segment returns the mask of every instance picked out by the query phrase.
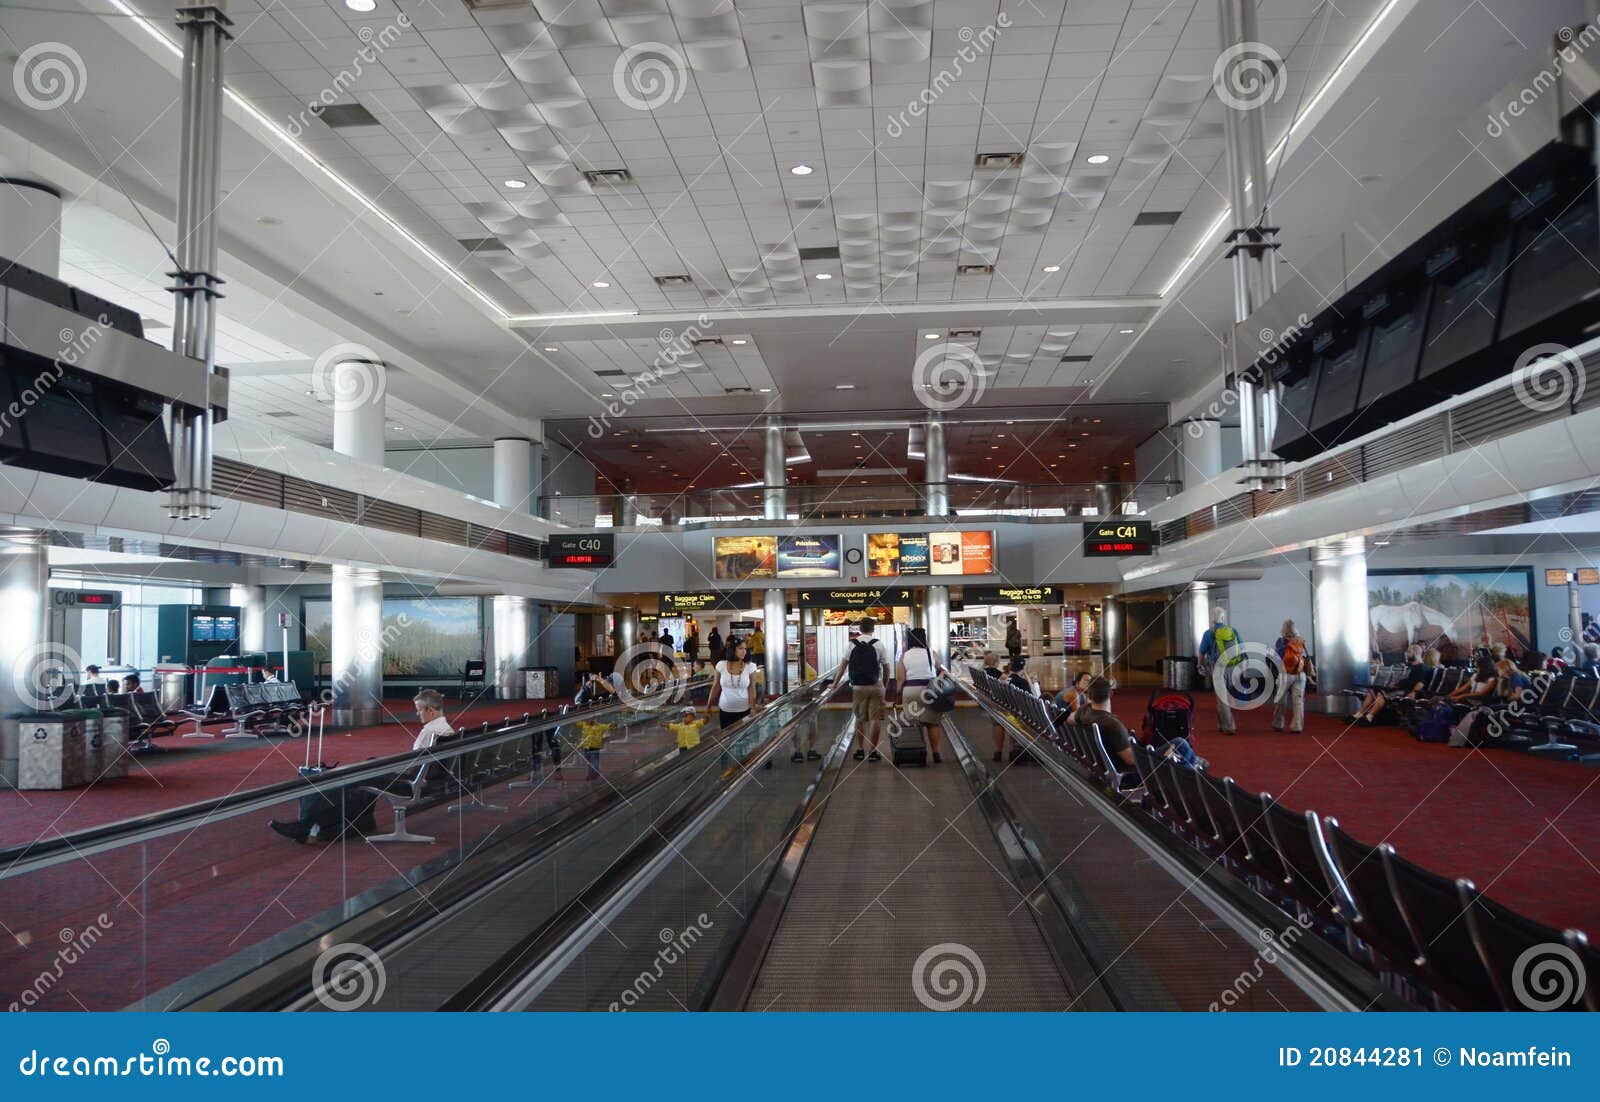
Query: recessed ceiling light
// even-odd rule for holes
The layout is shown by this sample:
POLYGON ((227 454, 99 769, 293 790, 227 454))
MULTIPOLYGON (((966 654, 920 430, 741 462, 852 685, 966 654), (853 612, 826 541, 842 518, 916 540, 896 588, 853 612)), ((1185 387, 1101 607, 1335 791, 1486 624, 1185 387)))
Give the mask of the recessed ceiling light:
POLYGON ((609 398, 613 397, 613 394, 609 393, 604 393, 600 396, 604 398, 609 398))
POLYGON ((1042 270, 1047 273, 1054 273, 1060 271, 1060 265, 1046 265, 1042 270))
POLYGON ((833 276, 829 273, 825 272, 821 272, 816 274, 815 278, 819 280, 830 280, 833 276))
POLYGON ((929 340, 937 340, 940 338, 940 334, 936 333, 928 333, 924 335, 924 339, 929 340))
POLYGON ((526 181, 518 179, 508 179, 504 181, 504 186, 509 189, 518 190, 526 188, 527 184, 526 181))
POLYGON ((609 282, 599 280, 592 282, 592 287, 600 289, 605 289, 610 287, 609 282))
POLYGON ((346 7, 353 11, 361 13, 368 13, 374 11, 376 6, 376 0, 345 0, 346 7))
POLYGON ((771 393, 771 388, 759 388, 759 393, 771 393))
POLYGON ((742 346, 748 343, 746 339, 738 338, 732 340, 731 344, 738 346, 742 346))
POLYGON ((544 349, 545 352, 554 352, 558 351, 558 346, 545 346, 544 349))
POLYGON ((1124 328, 1119 330, 1120 335, 1130 335, 1135 331, 1131 328, 1124 328))
POLYGON ((813 168, 806 164, 797 164, 790 169, 791 174, 798 176, 806 176, 812 174, 813 168))
POLYGON ((1110 159, 1109 155, 1103 154, 1097 154, 1087 157, 1087 163, 1091 165, 1098 165, 1107 163, 1110 159))
POLYGON ((834 389, 843 391, 856 389, 855 384, 850 384, 846 383, 844 384, 836 384, 834 389))

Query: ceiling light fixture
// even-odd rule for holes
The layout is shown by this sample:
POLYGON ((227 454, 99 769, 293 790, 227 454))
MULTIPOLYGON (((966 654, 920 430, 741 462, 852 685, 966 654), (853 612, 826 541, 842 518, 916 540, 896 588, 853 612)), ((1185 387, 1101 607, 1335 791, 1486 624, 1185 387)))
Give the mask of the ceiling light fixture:
POLYGON ((558 351, 558 346, 545 346, 544 349, 545 352, 554 352, 558 351))
POLYGON ((736 338, 731 343, 736 346, 742 346, 748 343, 746 339, 736 338))
POLYGON ((814 170, 810 165, 804 164, 797 164, 790 168, 790 173, 797 176, 806 176, 811 174, 814 170))
POLYGON ((352 11, 360 13, 369 13, 375 10, 376 4, 376 0, 345 0, 345 6, 352 11))
POLYGON ((1118 331, 1122 335, 1130 335, 1135 331, 1131 328, 1123 328, 1118 331))
POLYGON ((816 273, 815 279, 820 280, 831 280, 832 275, 826 272, 816 273))
POLYGON ((856 388, 855 384, 842 383, 844 384, 836 384, 834 388, 835 390, 844 391, 855 390, 856 388))
POLYGON ((504 186, 509 189, 518 190, 528 187, 526 181, 518 179, 508 179, 504 181, 504 186))
POLYGON ((928 333, 924 335, 924 339, 929 340, 937 340, 940 338, 940 334, 936 333, 928 333))
POLYGON ((1101 165, 1109 162, 1110 158, 1107 154, 1096 154, 1087 157, 1087 163, 1091 165, 1101 165))
POLYGON ((1042 270, 1046 273, 1054 273, 1060 271, 1060 265, 1051 265, 1044 266, 1042 270))
POLYGON ((597 280, 592 283, 593 288, 606 289, 610 287, 610 283, 602 280, 597 280))

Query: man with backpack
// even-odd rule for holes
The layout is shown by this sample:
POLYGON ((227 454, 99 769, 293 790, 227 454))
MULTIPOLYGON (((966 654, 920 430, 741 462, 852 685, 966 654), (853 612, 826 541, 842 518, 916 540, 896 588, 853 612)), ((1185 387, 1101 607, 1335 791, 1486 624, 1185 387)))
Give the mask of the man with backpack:
POLYGON ((1287 716, 1290 733, 1302 733, 1304 726, 1304 698, 1308 679, 1315 676, 1304 638, 1297 633, 1294 621, 1286 620, 1283 624, 1275 649, 1284 670, 1283 685, 1279 688, 1273 714, 1273 730, 1284 731, 1287 716))
MULTIPOLYGON (((1219 667, 1229 668, 1237 665, 1243 659, 1239 653, 1240 639, 1236 630, 1227 624, 1226 610, 1219 606, 1212 613, 1212 627, 1205 632, 1199 645, 1199 656, 1206 676, 1213 676, 1219 667)), ((1216 692, 1219 731, 1224 734, 1237 734, 1228 692, 1224 689, 1216 692)))
POLYGON ((854 760, 881 761, 878 748, 886 698, 886 686, 890 676, 890 666, 886 649, 874 634, 876 623, 869 616, 860 622, 858 636, 851 644, 847 662, 835 684, 847 676, 852 689, 852 704, 856 728, 854 760), (870 754, 862 747, 870 741, 870 754))

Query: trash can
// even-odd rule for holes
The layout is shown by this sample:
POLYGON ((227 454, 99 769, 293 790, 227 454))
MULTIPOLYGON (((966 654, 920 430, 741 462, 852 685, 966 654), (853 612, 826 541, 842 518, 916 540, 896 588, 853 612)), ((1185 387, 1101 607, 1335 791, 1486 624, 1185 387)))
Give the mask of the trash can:
POLYGON ((126 777, 129 767, 129 756, 127 750, 127 717, 120 712, 104 711, 101 718, 101 758, 97 775, 100 780, 126 777))
POLYGON ((183 711, 189 707, 189 686, 190 676, 186 670, 157 668, 152 674, 156 682, 160 707, 164 713, 183 711))
POLYGON ((557 696, 558 675, 556 667, 549 666, 521 667, 525 682, 525 698, 530 699, 549 699, 557 696))
POLYGON ((38 713, 7 720, 8 728, 15 724, 18 749, 18 788, 25 790, 58 790, 81 784, 84 773, 85 739, 83 717, 64 713, 38 713))
POLYGON ((1163 671, 1163 687, 1170 690, 1181 691, 1193 691, 1198 680, 1196 659, 1189 656, 1167 656, 1162 659, 1163 671))

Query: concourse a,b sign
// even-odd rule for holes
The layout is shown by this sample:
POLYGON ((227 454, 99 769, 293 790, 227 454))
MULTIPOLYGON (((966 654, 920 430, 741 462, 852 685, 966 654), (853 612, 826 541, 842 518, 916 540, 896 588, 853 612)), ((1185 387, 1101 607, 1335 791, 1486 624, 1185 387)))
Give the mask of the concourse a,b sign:
POLYGON ((1101 522, 1084 522, 1084 557, 1105 557, 1146 556, 1153 553, 1154 547, 1152 524, 1147 520, 1128 518, 1120 518, 1101 522))
POLYGON ((609 567, 613 564, 615 535, 611 533, 590 533, 586 534, 554 534, 549 537, 548 548, 548 564, 552 567, 609 567))

